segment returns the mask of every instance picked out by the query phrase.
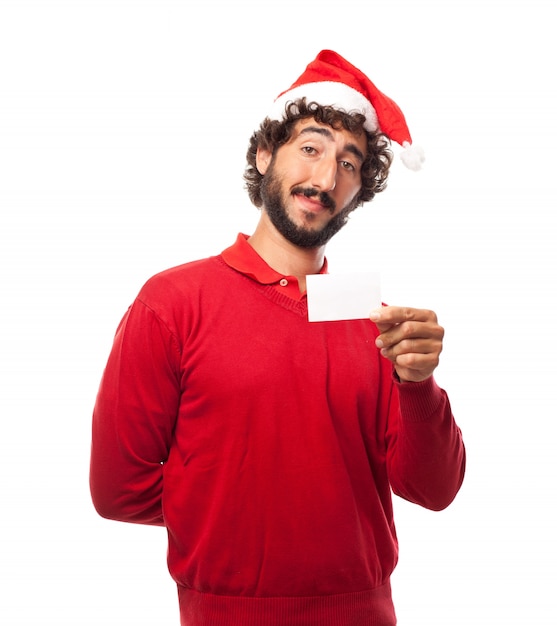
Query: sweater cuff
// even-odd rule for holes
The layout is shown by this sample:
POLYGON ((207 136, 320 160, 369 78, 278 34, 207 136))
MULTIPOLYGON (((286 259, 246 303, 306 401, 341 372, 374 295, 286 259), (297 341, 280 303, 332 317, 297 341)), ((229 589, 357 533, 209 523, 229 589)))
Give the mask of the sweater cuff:
POLYGON ((437 384, 433 376, 431 376, 425 380, 420 382, 396 382, 399 394, 399 400, 402 418, 406 421, 417 422, 427 421, 438 412, 440 407, 446 400, 446 394, 437 384))

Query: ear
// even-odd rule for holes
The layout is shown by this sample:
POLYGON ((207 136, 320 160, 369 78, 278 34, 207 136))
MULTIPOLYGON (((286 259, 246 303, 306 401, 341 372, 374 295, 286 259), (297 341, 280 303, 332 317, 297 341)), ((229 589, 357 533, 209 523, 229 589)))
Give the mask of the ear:
POLYGON ((258 172, 262 175, 265 175, 272 157, 272 153, 269 150, 258 147, 256 155, 256 164, 258 172))

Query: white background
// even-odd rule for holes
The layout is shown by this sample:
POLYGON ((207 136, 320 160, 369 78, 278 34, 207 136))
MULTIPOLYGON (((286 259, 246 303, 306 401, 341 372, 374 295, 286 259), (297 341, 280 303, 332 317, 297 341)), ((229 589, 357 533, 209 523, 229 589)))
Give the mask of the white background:
POLYGON ((556 110, 554 23, 549 1, 281 0, 236 1, 98 0, 0 1, 0 252, 1 256, 0 623, 8 625, 178 625, 176 590, 166 570, 165 531, 105 521, 94 513, 87 488, 91 409, 116 325, 146 278, 167 267, 222 251, 240 231, 251 232, 259 216, 245 194, 242 177, 247 140, 278 93, 289 86, 323 47, 335 49, 359 67, 403 108, 415 141, 424 147, 428 161, 422 173, 407 172, 397 158, 388 190, 358 212, 327 249, 331 271, 379 270, 386 302, 434 308, 446 330, 446 345, 436 379, 448 390, 468 447, 468 472, 463 489, 450 509, 436 514, 396 500, 401 555, 392 583, 400 626, 466 625, 543 626, 557 623, 554 594, 556 547, 554 424, 555 420, 555 308, 556 110))

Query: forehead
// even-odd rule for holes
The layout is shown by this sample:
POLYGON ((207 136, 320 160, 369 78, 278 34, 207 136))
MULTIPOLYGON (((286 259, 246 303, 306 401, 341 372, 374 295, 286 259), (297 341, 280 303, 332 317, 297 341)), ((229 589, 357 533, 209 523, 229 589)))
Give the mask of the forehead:
POLYGON ((312 118, 305 118, 297 121, 294 127, 291 139, 292 141, 313 135, 321 137, 328 142, 335 143, 342 149, 351 146, 355 146, 365 156, 367 152, 367 137, 365 131, 355 133, 342 127, 337 129, 325 123, 319 122, 312 118))

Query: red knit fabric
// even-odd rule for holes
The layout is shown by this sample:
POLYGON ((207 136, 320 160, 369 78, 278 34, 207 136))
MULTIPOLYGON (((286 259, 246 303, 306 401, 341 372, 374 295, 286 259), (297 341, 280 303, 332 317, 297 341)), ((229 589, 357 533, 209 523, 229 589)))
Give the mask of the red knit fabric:
POLYGON ((235 245, 221 255, 165 271, 147 282, 120 324, 98 394, 93 421, 91 488, 94 503, 101 516, 124 521, 166 525, 169 535, 168 567, 178 585, 183 626, 348 626, 391 626, 396 623, 388 582, 397 560, 397 544, 392 512, 391 491, 430 509, 445 508, 460 488, 464 470, 464 448, 445 393, 430 379, 421 383, 397 384, 390 365, 375 348, 376 326, 368 320, 308 323, 306 297, 298 295, 295 279, 273 272, 240 234, 235 245))

